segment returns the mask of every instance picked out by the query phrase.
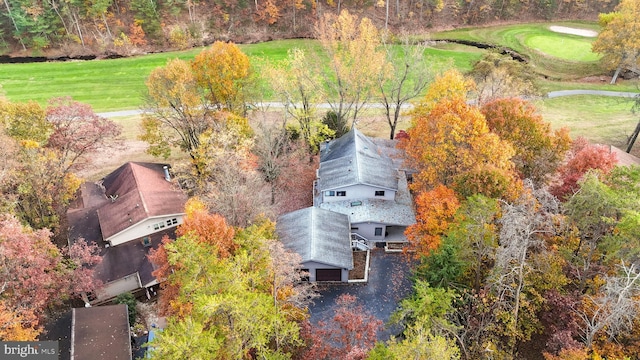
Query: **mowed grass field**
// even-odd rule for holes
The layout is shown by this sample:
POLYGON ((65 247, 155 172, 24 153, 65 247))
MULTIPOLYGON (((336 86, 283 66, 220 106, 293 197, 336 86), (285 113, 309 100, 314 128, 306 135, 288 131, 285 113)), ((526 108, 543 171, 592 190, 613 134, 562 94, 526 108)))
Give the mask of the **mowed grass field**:
MULTIPOLYGON (((203 49, 200 48, 182 52, 172 52, 131 57, 118 59, 20 64, 0 64, 0 93, 12 101, 35 101, 45 105, 51 97, 69 96, 78 101, 90 104, 97 112, 139 108, 143 103, 146 79, 152 70, 166 64, 168 60, 176 58, 191 60, 203 49)), ((311 40, 282 40, 241 46, 242 50, 255 62, 267 59, 272 62, 280 61, 286 57, 288 50, 297 47, 313 52, 319 50, 318 42, 311 40)), ((437 59, 451 59, 453 65, 464 71, 471 69, 471 64, 482 56, 480 51, 472 51, 459 47, 428 48, 424 55, 437 59)))
MULTIPOLYGON (((92 105, 97 112, 139 108, 143 102, 146 78, 154 68, 165 65, 169 59, 178 58, 189 60, 203 49, 199 48, 187 51, 145 55, 122 59, 22 64, 0 64, 0 93, 12 101, 36 101, 45 105, 48 99, 59 96, 71 96, 76 100, 92 105)), ((445 39, 461 39, 508 47, 522 53, 541 76, 540 85, 544 92, 565 89, 598 89, 614 91, 639 91, 637 82, 624 82, 614 85, 608 85, 608 78, 597 62, 599 56, 590 51, 593 38, 553 32, 549 29, 551 25, 593 30, 598 30, 597 23, 579 22, 556 22, 460 29, 428 35, 424 37, 432 40, 445 39), (592 78, 588 83, 576 80, 588 76, 592 78)), ((630 112, 631 104, 618 99, 592 96, 582 97, 573 96, 535 102, 540 112, 554 127, 568 126, 574 135, 582 135, 594 141, 615 144, 622 142, 635 126, 637 117, 630 112)), ((464 72, 469 71, 473 63, 481 57, 485 50, 453 43, 430 42, 424 58, 439 64, 447 62, 464 72)), ((273 62, 284 59, 289 49, 296 47, 313 52, 320 51, 317 41, 296 39, 275 41, 241 46, 242 50, 251 58, 252 62, 259 63, 266 59, 273 62)), ((135 139, 138 118, 129 118, 116 119, 126 127, 129 139, 135 139)), ((372 132, 387 136, 384 123, 380 126, 369 120, 372 132)), ((378 114, 369 114, 373 120, 378 114)))

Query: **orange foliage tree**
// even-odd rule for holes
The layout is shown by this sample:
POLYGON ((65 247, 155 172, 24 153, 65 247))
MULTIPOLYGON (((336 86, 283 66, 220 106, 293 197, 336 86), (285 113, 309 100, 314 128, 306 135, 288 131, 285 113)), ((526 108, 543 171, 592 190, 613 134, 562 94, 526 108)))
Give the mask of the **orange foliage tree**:
POLYGON ((551 173, 556 171, 571 143, 567 127, 552 132, 550 124, 544 121, 531 103, 517 98, 495 100, 485 105, 481 109, 485 117, 490 130, 498 135, 504 140, 509 141, 515 150, 515 154, 512 160, 518 173, 522 179, 529 178, 536 184, 542 185, 551 173))
MULTIPOLYGON (((226 220, 218 214, 210 214, 203 202, 196 198, 192 198, 186 203, 184 221, 178 228, 176 232, 178 236, 190 236, 199 242, 206 244, 216 252, 210 255, 222 258, 228 258, 238 248, 238 244, 234 241, 235 231, 231 226, 227 225, 226 220)), ((161 285, 162 295, 159 300, 159 312, 164 315, 184 315, 190 313, 190 305, 177 301, 182 284, 174 281, 163 281, 161 285)), ((174 241, 165 235, 160 246, 155 250, 150 250, 149 259, 157 267, 152 275, 158 279, 166 280, 173 273, 181 269, 180 264, 170 265, 170 259, 171 255, 167 250, 166 246, 174 241)))
POLYGON ((408 130, 409 138, 404 145, 410 166, 418 170, 411 188, 416 191, 431 189, 440 184, 453 188, 463 196, 469 196, 475 193, 481 193, 490 197, 515 197, 519 186, 512 186, 517 183, 511 159, 515 152, 510 144, 489 131, 485 118, 477 107, 468 105, 465 98, 454 93, 451 97, 445 97, 434 105, 427 114, 420 113, 414 114, 413 127, 408 130))
POLYGON ((446 232, 460 204, 453 190, 443 185, 439 185, 432 190, 420 193, 416 198, 416 223, 408 227, 405 233, 410 243, 410 250, 414 251, 415 257, 428 256, 431 252, 439 247, 441 242, 441 235, 446 232))

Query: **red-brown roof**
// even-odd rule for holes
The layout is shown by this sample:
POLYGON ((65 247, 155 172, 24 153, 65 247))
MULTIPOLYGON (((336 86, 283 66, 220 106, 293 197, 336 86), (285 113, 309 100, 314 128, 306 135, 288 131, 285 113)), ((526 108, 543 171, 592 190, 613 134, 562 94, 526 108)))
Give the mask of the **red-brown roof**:
POLYGON ((123 304, 85 308, 74 308, 72 314, 72 330, 71 359, 116 360, 124 359, 129 360, 132 358, 131 344, 127 306, 123 304))
POLYGON ((106 239, 150 217, 184 213, 184 206, 188 197, 170 181, 166 181, 163 168, 164 164, 129 162, 114 171, 103 179, 102 184, 105 190, 105 195, 112 200, 98 210, 98 215, 103 238, 106 239))

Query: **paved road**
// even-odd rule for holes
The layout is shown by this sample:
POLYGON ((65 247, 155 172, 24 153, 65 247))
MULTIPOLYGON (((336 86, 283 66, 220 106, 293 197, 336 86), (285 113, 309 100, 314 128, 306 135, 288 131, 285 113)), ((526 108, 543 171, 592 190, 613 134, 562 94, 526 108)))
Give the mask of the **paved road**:
MULTIPOLYGON (((554 91, 550 92, 545 96, 548 98, 554 98, 566 96, 586 95, 605 96, 615 97, 632 98, 640 95, 640 93, 628 92, 621 92, 598 90, 563 90, 559 91, 554 91)), ((130 116, 138 115, 144 112, 141 110, 122 110, 120 111, 106 112, 98 113, 98 115, 108 118, 130 116)), ((267 102, 261 104, 260 107, 265 108, 280 108, 284 106, 284 104, 279 102, 267 102)), ((365 104, 365 108, 383 108, 382 104, 378 103, 365 104)), ((329 103, 318 104, 318 108, 325 109, 330 109, 329 103)), ((405 104, 403 108, 408 109, 413 106, 410 104, 405 104)))

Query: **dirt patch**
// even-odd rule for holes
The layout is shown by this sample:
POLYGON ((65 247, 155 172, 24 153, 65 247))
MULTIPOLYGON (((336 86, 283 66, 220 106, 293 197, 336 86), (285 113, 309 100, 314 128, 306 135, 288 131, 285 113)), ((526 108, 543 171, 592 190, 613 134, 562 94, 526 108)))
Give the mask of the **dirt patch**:
POLYGON ((554 32, 581 36, 588 37, 597 37, 598 33, 596 31, 585 29, 580 29, 561 26, 550 26, 550 30, 554 32))
POLYGON ((349 280, 355 280, 364 279, 365 274, 367 251, 354 251, 353 256, 354 268, 349 273, 349 280))

